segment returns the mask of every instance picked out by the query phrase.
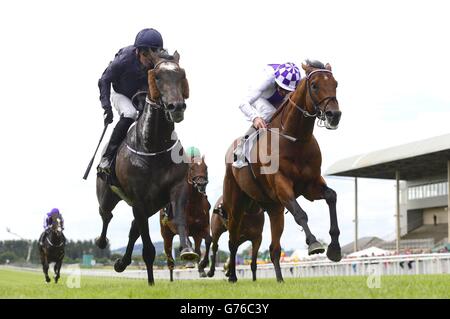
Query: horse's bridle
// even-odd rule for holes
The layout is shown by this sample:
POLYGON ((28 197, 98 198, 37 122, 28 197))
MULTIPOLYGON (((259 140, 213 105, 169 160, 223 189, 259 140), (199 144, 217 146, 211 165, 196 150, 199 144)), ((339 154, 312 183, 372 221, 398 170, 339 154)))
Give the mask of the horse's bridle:
POLYGON ((209 183, 207 171, 206 174, 204 176, 200 175, 196 176, 191 176, 192 167, 190 167, 189 170, 187 180, 189 184, 193 185, 194 188, 202 194, 205 195, 207 194, 199 190, 199 185, 197 179, 200 177, 204 177, 206 182, 205 184, 207 184, 209 183))
MULTIPOLYGON (((325 121, 326 108, 329 102, 334 100, 337 101, 336 96, 328 96, 324 98, 318 102, 317 101, 312 94, 310 79, 313 74, 320 73, 328 73, 332 74, 331 70, 323 69, 317 69, 308 74, 305 79, 306 83, 307 83, 308 93, 311 98, 313 104, 314 112, 312 114, 308 111, 300 106, 291 99, 291 93, 288 97, 288 101, 295 106, 296 109, 302 113, 304 117, 309 118, 318 118, 321 123, 325 121), (320 109, 320 105, 322 105, 326 100, 326 103, 323 108, 323 110, 320 109)), ((284 113, 286 107, 284 107, 281 113, 281 127, 283 131, 284 129, 283 121, 284 113)), ((285 134, 280 133, 280 135, 285 137, 292 141, 296 141, 297 139, 285 134)))
MULTIPOLYGON (((162 94, 159 98, 158 101, 152 101, 149 97, 148 92, 145 100, 150 106, 151 107, 155 109, 162 109, 166 112, 168 112, 167 107, 163 101, 162 98, 162 94)), ((164 63, 170 63, 175 64, 179 69, 179 63, 169 60, 163 60, 161 61, 160 61, 154 66, 153 70, 155 70, 161 65, 164 63)), ((167 116, 166 114, 166 118, 168 118, 167 116)))

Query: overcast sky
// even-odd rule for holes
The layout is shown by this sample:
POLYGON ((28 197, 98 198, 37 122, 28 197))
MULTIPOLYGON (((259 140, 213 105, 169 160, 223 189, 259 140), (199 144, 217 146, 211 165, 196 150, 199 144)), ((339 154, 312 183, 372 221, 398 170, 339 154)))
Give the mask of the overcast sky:
MULTIPOLYGON (((449 76, 450 72, 448 31, 450 27, 447 1, 188 1, 0 1, 0 38, 2 42, 0 68, 2 157, 1 162, 0 240, 15 238, 6 232, 7 227, 27 238, 37 239, 41 232, 44 214, 54 207, 60 208, 66 223, 66 236, 71 239, 90 239, 100 235, 101 223, 95 191, 95 168, 99 160, 98 156, 88 181, 81 180, 103 128, 103 112, 100 105, 97 82, 103 71, 119 49, 133 43, 136 33, 143 28, 152 27, 160 31, 169 50, 178 50, 190 84, 191 95, 183 122, 175 126, 184 147, 197 146, 206 156, 210 179, 207 192, 213 206, 222 190, 225 150, 234 138, 244 133, 249 125, 238 106, 254 72, 269 63, 293 62, 299 64, 307 58, 329 62, 339 83, 337 95, 343 114, 339 129, 332 131, 316 127, 314 133, 322 149, 324 171, 337 160, 358 154, 447 133, 450 114, 449 76)), ((388 237, 395 233, 395 190, 393 181, 360 180, 360 236, 388 237)), ((353 241, 353 179, 326 178, 327 183, 338 192, 338 219, 341 230, 341 245, 353 241)), ((114 249, 126 245, 133 212, 124 202, 115 209, 108 236, 114 249)), ((309 215, 310 227, 317 237, 329 241, 329 217, 327 205, 322 201, 311 203, 300 197, 299 202, 309 215)), ((286 215, 285 230, 281 242, 284 249, 304 248, 305 237, 290 215, 286 215)), ((158 218, 156 214, 150 218, 151 236, 154 241, 161 240, 158 218)), ((268 248, 270 241, 269 223, 267 217, 262 249, 268 248)), ((221 249, 227 249, 228 236, 222 236, 221 249)), ((104 144, 108 139, 114 125, 110 125, 104 144)))

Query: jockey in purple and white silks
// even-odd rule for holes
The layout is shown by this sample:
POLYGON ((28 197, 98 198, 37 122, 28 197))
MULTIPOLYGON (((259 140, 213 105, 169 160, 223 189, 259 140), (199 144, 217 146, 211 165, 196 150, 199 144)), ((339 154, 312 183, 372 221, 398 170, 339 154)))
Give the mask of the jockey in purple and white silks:
POLYGON ((64 222, 63 218, 61 214, 57 208, 53 208, 50 212, 47 213, 44 223, 44 230, 46 230, 52 226, 53 222, 56 218, 60 218, 61 222, 61 227, 64 228, 64 222))
POLYGON ((252 125, 239 142, 234 153, 236 159, 232 166, 239 168, 247 165, 243 149, 245 141, 255 130, 266 127, 266 122, 270 120, 277 108, 281 105, 288 93, 293 92, 301 79, 300 69, 293 63, 288 62, 283 64, 270 64, 265 67, 261 76, 260 80, 252 84, 239 106, 248 121, 252 122, 252 125))
POLYGON ((43 243, 48 232, 48 229, 50 229, 54 221, 58 218, 59 218, 61 222, 61 227, 63 231, 64 227, 64 220, 58 208, 54 208, 49 212, 47 213, 45 218, 43 228, 44 226, 44 231, 41 235, 38 241, 40 245, 43 245, 43 243))

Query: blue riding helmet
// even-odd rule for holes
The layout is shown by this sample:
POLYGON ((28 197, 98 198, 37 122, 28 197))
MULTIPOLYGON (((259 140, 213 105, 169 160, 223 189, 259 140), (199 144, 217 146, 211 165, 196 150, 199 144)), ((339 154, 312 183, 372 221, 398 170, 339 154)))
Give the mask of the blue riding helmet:
POLYGON ((161 34, 156 30, 152 28, 148 28, 141 30, 137 35, 135 39, 134 47, 137 48, 162 48, 163 46, 163 40, 161 34))

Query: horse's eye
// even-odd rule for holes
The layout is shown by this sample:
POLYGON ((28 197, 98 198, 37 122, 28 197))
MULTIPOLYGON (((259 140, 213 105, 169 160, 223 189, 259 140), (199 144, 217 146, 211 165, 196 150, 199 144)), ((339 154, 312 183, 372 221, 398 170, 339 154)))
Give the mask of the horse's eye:
POLYGON ((318 85, 315 83, 311 83, 311 88, 315 91, 319 90, 318 89, 318 85))

